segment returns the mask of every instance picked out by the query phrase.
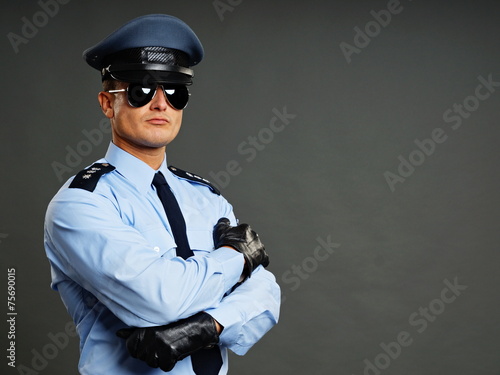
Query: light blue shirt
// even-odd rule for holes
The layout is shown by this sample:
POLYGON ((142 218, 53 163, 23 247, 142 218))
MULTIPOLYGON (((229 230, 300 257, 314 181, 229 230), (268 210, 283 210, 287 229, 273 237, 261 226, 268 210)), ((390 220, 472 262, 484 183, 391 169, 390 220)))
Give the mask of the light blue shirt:
MULTIPOLYGON (((45 249, 50 262, 52 275, 52 288, 58 291, 77 328, 80 338, 80 355, 79 370, 82 375, 136 374, 159 375, 165 373, 131 357, 126 350, 125 341, 115 335, 116 331, 127 326, 142 327, 164 325, 206 310, 224 327, 219 340, 224 364, 219 374, 227 374, 227 348, 240 355, 244 354, 277 322, 279 314, 280 291, 273 275, 260 266, 241 286, 230 292, 240 278, 244 262, 242 254, 228 248, 214 249, 212 231, 219 218, 227 217, 233 226, 237 223, 231 205, 221 196, 215 194, 205 185, 180 178, 169 171, 165 160, 160 168, 178 201, 186 222, 188 241, 195 255, 185 260, 176 256, 176 247, 164 209, 152 184, 155 171, 143 162, 111 143, 105 158, 97 162, 112 164, 116 169, 102 176, 93 192, 78 188, 69 188, 70 180, 61 188, 48 206, 45 223, 45 249)), ((190 356, 177 363, 169 375, 193 374, 190 356)))

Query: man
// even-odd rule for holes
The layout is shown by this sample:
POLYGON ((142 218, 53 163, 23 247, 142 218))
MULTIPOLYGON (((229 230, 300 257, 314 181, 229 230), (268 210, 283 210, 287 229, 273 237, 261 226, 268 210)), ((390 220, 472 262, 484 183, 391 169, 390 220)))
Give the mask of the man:
POLYGON ((133 19, 83 54, 86 61, 101 72, 104 89, 97 97, 103 112, 111 121, 112 139, 105 157, 67 181, 49 204, 45 224, 45 246, 52 273, 52 288, 58 291, 76 325, 80 338, 79 373, 93 375, 161 374, 168 370, 172 374, 227 374, 227 348, 242 356, 278 321, 280 292, 273 275, 263 268, 268 265, 268 257, 258 235, 246 224, 238 225, 231 206, 207 180, 174 167, 167 167, 166 146, 176 137, 181 125, 183 110, 189 98, 187 86, 192 83, 192 68, 203 58, 203 49, 194 32, 182 21, 169 15, 150 15, 133 19))

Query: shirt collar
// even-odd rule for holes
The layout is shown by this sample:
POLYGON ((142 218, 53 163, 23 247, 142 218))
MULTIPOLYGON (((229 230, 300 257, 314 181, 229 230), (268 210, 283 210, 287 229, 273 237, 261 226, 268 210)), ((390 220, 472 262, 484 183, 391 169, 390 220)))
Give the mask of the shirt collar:
MULTIPOLYGON (((141 160, 110 142, 107 152, 105 156, 106 161, 115 167, 117 172, 124 176, 128 180, 132 182, 141 192, 145 192, 152 188, 151 186, 154 175, 157 171, 152 168, 141 160)), ((169 173, 167 166, 166 155, 159 169, 166 177, 169 173)))

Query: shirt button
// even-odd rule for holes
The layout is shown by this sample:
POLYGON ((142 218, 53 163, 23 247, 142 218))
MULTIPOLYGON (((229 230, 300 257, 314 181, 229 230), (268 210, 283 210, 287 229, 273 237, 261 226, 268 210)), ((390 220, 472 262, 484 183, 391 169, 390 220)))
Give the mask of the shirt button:
POLYGON ((152 249, 156 252, 159 252, 160 250, 160 248, 158 247, 154 247, 154 249, 152 249))

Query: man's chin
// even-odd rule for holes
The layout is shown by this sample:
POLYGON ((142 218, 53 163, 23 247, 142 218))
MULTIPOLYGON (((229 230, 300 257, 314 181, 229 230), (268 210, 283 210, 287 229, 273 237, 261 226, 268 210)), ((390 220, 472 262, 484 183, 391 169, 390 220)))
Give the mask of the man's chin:
POLYGON ((155 149, 162 148, 166 147, 173 139, 169 139, 161 138, 159 139, 145 139, 140 141, 136 141, 136 145, 140 147, 155 149))
POLYGON ((147 143, 140 145, 143 147, 153 149, 165 148, 170 142, 159 142, 157 143, 147 143))
POLYGON ((157 150, 164 150, 169 142, 164 141, 162 142, 158 141, 156 142, 146 141, 139 141, 135 140, 134 142, 126 141, 118 141, 113 140, 113 143, 117 146, 130 153, 135 154, 135 152, 140 151, 151 152, 157 150))

